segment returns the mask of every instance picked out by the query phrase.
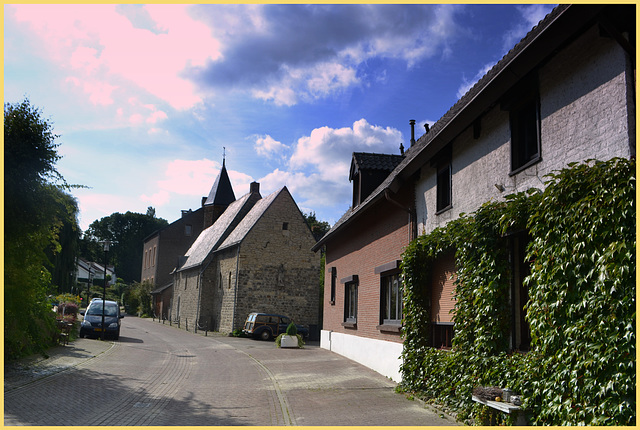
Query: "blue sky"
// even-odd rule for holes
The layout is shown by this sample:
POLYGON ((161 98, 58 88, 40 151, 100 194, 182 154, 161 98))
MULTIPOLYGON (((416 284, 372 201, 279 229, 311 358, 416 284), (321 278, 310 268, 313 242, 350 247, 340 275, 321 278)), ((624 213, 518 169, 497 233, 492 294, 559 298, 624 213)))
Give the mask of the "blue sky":
POLYGON ((144 212, 153 205, 157 215, 171 222, 180 217, 181 209, 197 209, 218 175, 225 149, 226 165, 237 198, 246 193, 252 181, 260 182, 263 196, 286 185, 303 212, 315 212, 318 218, 333 224, 348 208, 352 197, 348 175, 352 152, 399 153, 400 142, 409 147, 410 119, 417 120, 416 139, 424 132, 423 123, 435 123, 472 85, 552 9, 553 5, 370 5, 366 4, 322 5, 166 5, 36 5, 4 5, 4 102, 15 103, 27 96, 53 124, 62 157, 57 167, 68 183, 89 187, 72 191, 80 205, 80 225, 85 230, 91 222, 115 212, 144 212))

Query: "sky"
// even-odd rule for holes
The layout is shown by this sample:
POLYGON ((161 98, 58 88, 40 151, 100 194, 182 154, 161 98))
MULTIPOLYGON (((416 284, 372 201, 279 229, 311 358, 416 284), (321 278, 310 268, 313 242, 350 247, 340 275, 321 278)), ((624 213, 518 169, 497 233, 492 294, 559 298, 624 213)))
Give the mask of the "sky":
POLYGON ((353 152, 399 153, 400 143, 409 148, 411 118, 416 120, 416 140, 424 133, 424 123, 433 124, 552 9, 553 5, 361 4, 324 5, 214 4, 102 4, 4 4, 4 102, 16 104, 27 98, 53 126, 61 158, 56 167, 68 184, 84 186, 72 190, 80 209, 79 222, 83 231, 96 220, 116 212, 146 212, 151 205, 158 216, 172 222, 180 218, 182 210, 198 209, 212 186, 224 161, 237 199, 247 193, 251 182, 259 182, 262 196, 287 186, 301 210, 333 225, 349 208, 351 201, 349 169, 353 152))

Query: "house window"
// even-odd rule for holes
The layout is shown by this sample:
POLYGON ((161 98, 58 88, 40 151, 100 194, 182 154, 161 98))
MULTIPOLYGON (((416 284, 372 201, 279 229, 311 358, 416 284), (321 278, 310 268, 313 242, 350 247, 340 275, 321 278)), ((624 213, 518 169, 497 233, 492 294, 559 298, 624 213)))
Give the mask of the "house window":
POLYGON ((358 275, 353 275, 341 280, 345 285, 344 317, 344 321, 343 326, 356 328, 355 327, 357 320, 358 284, 358 275))
POLYGON ((508 99, 503 108, 508 110, 511 133, 511 176, 540 161, 541 157, 540 142, 540 108, 537 77, 533 75, 526 78, 508 95, 508 99))
POLYGON ((232 272, 229 272, 228 279, 228 289, 232 288, 231 287, 232 276, 232 272))
POLYGON ((289 223, 287 222, 283 222, 282 226, 282 230, 288 230, 289 223))
POLYGON ((436 169, 436 215, 451 208, 452 204, 452 169, 451 165, 452 155, 452 145, 450 142, 435 154, 430 163, 432 167, 436 169))
POLYGON ((453 323, 432 323, 432 346, 437 348, 444 349, 450 349, 452 346, 452 341, 454 332, 453 329, 454 328, 453 323))
POLYGON ((186 226, 185 224, 185 236, 190 237, 192 234, 192 225, 187 224, 186 226))
POLYGON ((524 284, 524 280, 530 273, 530 266, 529 262, 525 260, 526 256, 526 248, 530 239, 528 235, 524 234, 518 234, 513 237, 511 242, 512 264, 512 274, 511 303, 512 315, 511 344, 512 348, 521 351, 527 351, 530 349, 531 337, 529 325, 525 318, 526 314, 525 307, 529 299, 527 287, 524 284))
POLYGON ((451 166, 450 162, 440 167, 437 172, 437 204, 436 211, 441 212, 451 207, 451 196, 452 192, 451 187, 451 166))
POLYGON ((382 290, 381 292, 382 304, 381 308, 382 312, 382 324, 401 325, 402 319, 402 288, 399 273, 396 273, 381 277, 382 290))
POLYGON ((451 348, 451 342, 454 332, 452 313, 455 305, 455 256, 454 252, 448 252, 435 260, 432 269, 431 296, 431 315, 432 329, 431 346, 438 348, 451 348))
POLYGON ((337 273, 336 267, 332 267, 330 268, 331 278, 330 301, 330 304, 333 305, 335 304, 336 289, 337 273))

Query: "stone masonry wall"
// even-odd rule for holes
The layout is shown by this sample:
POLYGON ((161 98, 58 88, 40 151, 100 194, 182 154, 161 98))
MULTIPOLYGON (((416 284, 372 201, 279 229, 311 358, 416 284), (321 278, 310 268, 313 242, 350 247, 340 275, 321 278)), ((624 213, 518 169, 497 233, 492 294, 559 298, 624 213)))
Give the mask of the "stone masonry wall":
POLYGON ((187 328, 192 331, 195 325, 200 284, 199 279, 199 269, 180 271, 174 278, 173 293, 173 297, 171 313, 171 319, 175 322, 179 321, 180 328, 187 328))
POLYGON ((239 262, 239 288, 237 297, 234 324, 235 328, 242 327, 249 312, 265 312, 282 314, 291 317, 297 324, 317 325, 319 320, 319 285, 320 255, 310 251, 315 242, 310 230, 289 192, 285 189, 277 197, 245 238, 240 246, 239 262))

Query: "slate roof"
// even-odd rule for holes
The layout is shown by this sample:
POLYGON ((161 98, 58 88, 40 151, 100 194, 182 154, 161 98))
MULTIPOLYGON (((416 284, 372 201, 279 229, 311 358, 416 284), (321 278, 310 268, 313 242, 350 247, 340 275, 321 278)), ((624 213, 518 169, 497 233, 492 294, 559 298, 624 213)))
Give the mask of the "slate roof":
POLYGON ((163 286, 157 288, 150 292, 152 293, 149 293, 153 295, 155 294, 159 294, 166 290, 167 289, 173 286, 173 282, 171 282, 163 286))
POLYGON ((230 232, 229 231, 244 211, 243 208, 253 204, 255 200, 249 198, 253 195, 249 193, 230 204, 214 224, 202 231, 185 255, 187 259, 183 266, 178 269, 181 271, 201 265, 213 250, 215 250, 230 232))
POLYGON ((315 252, 322 247, 330 237, 364 212, 374 203, 384 198, 386 190, 397 191, 406 180, 433 157, 441 149, 452 140, 481 115, 497 103, 500 97, 531 70, 559 49, 588 23, 593 21, 604 9, 606 5, 564 5, 556 7, 492 68, 430 128, 429 132, 420 137, 417 142, 406 151, 403 159, 381 184, 360 204, 354 208, 350 208, 312 248, 315 252))
POLYGON ((234 246, 242 242, 247 235, 277 197, 284 191, 288 192, 287 188, 284 187, 278 191, 274 192, 260 200, 254 205, 248 214, 244 217, 233 231, 217 249, 220 250, 234 246))
POLYGON ((361 170, 381 170, 391 172, 403 160, 403 155, 354 152, 352 156, 351 170, 350 171, 349 180, 352 180, 354 174, 361 170))
POLYGON ((205 203, 205 205, 220 205, 227 206, 236 200, 225 165, 224 160, 221 170, 212 187, 205 203))

